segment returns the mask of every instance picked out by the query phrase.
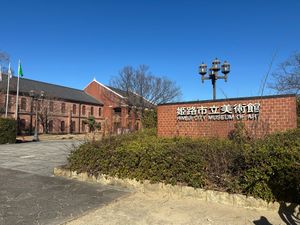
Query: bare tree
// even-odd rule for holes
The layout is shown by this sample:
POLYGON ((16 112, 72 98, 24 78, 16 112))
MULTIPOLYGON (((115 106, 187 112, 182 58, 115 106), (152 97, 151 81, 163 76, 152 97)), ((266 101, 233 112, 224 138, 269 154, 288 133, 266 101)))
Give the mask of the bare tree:
POLYGON ((175 85, 176 84, 172 81, 164 77, 157 77, 153 79, 152 80, 151 91, 152 95, 147 98, 152 102, 161 103, 171 102, 175 100, 179 100, 179 99, 181 95, 181 91, 179 87, 175 85))
POLYGON ((114 87, 120 89, 126 92, 129 99, 133 94, 141 107, 144 108, 145 99, 152 103, 155 104, 165 103, 175 101, 180 99, 181 95, 181 91, 179 86, 174 82, 165 77, 160 77, 153 75, 150 71, 148 66, 144 65, 140 65, 135 69, 131 66, 126 66, 119 72, 119 76, 113 78, 110 83, 114 87))
POLYGON ((0 62, 3 63, 8 63, 10 58, 8 54, 6 52, 0 51, 0 62))
POLYGON ((126 66, 119 72, 119 76, 117 77, 115 77, 111 80, 112 86, 116 87, 122 90, 127 92, 128 95, 134 84, 133 85, 134 80, 135 72, 132 66, 126 66))
POLYGON ((10 58, 8 54, 8 53, 5 52, 0 50, 0 65, 2 68, 2 72, 6 74, 8 70, 8 64, 10 60, 10 58))
POLYGON ((35 102, 35 109, 33 110, 38 110, 37 114, 38 116, 38 120, 41 125, 43 128, 43 133, 48 133, 48 125, 51 118, 50 117, 52 116, 49 116, 49 102, 46 100, 39 100, 35 102))
POLYGON ((144 100, 145 99, 150 100, 148 101, 152 102, 150 98, 152 94, 151 91, 151 86, 152 82, 151 82, 154 78, 149 70, 149 67, 145 65, 140 65, 135 71, 134 77, 133 78, 133 82, 132 91, 136 94, 137 94, 139 98, 137 99, 139 102, 140 107, 144 108, 145 103, 144 100))
POLYGON ((53 98, 48 98, 46 99, 40 99, 36 102, 33 105, 34 113, 37 108, 38 112, 37 113, 38 117, 38 121, 40 125, 41 125, 43 129, 43 133, 49 133, 49 125, 50 121, 55 119, 58 117, 56 116, 61 114, 61 108, 57 105, 60 105, 60 103, 59 99, 53 98))
POLYGON ((295 53, 291 55, 288 59, 280 64, 279 65, 277 70, 272 74, 273 76, 273 83, 269 84, 270 88, 275 90, 280 93, 292 93, 299 94, 300 88, 300 53, 296 52, 295 53))

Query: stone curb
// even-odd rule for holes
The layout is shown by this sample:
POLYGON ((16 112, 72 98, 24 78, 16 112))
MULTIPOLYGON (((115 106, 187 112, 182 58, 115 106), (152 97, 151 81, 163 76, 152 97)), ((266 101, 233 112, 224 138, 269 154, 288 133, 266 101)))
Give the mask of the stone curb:
POLYGON ((208 190, 198 188, 194 188, 186 186, 172 185, 160 183, 151 184, 149 181, 145 181, 141 182, 131 179, 122 179, 105 175, 101 175, 97 177, 93 176, 89 176, 86 172, 84 173, 80 173, 59 167, 55 167, 54 170, 54 175, 78 180, 81 181, 86 181, 95 183, 99 183, 103 185, 108 185, 119 186, 139 191, 144 193, 149 192, 159 192, 167 195, 171 197, 188 198, 192 198, 202 200, 207 202, 218 203, 226 205, 234 206, 253 209, 278 211, 280 206, 279 202, 269 203, 263 200, 252 197, 248 197, 244 195, 238 194, 231 194, 224 192, 208 190))

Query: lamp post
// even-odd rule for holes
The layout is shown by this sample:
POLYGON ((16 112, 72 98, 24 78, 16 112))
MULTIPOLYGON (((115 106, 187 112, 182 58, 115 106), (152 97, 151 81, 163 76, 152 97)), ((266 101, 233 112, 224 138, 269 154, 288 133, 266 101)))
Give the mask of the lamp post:
POLYGON ((37 108, 38 104, 38 100, 41 99, 45 98, 44 97, 44 91, 41 91, 40 94, 36 94, 34 90, 31 90, 30 92, 30 96, 35 103, 35 115, 36 113, 35 118, 36 116, 35 121, 35 130, 34 134, 33 141, 39 141, 38 132, 38 106, 37 108))
POLYGON ((220 69, 220 63, 221 63, 217 58, 212 62, 212 66, 213 67, 209 68, 209 73, 207 78, 205 75, 207 72, 207 65, 202 62, 199 67, 199 73, 202 77, 202 83, 204 83, 204 80, 211 80, 213 87, 213 100, 217 99, 216 98, 216 81, 219 79, 224 79, 226 83, 228 74, 230 71, 230 64, 226 61, 225 60, 223 64, 220 69), (219 72, 221 68, 222 69, 221 72, 225 75, 223 76, 219 76, 218 74, 218 70, 219 72))

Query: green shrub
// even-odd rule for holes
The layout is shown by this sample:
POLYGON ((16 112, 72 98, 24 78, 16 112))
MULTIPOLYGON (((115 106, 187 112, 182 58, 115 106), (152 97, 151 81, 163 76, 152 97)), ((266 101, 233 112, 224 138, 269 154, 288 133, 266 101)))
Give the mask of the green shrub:
POLYGON ((101 127, 101 125, 98 121, 97 123, 94 116, 89 116, 87 119, 82 121, 83 123, 88 125, 89 129, 89 132, 93 132, 100 129, 101 127))
POLYGON ((153 182, 163 182, 169 184, 178 184, 209 189, 240 193, 262 198, 269 201, 276 200, 283 200, 293 202, 300 202, 300 172, 300 129, 280 134, 271 135, 262 140, 253 140, 241 141, 238 135, 237 140, 176 138, 160 138, 156 136, 155 131, 147 129, 143 131, 94 142, 85 143, 72 151, 68 159, 68 168, 80 172, 87 172, 93 175, 105 174, 122 178, 134 178, 138 180, 149 180, 153 182))
POLYGON ((234 124, 234 129, 229 133, 228 138, 238 144, 243 144, 248 141, 250 140, 250 136, 243 122, 238 122, 234 124))
POLYGON ((300 202, 300 129, 284 133, 271 135, 264 139, 251 143, 251 145, 247 145, 243 151, 244 161, 245 168, 240 178, 240 182, 243 192, 243 193, 262 198, 270 201, 273 200, 280 200, 292 202, 300 202))
POLYGON ((142 124, 143 128, 156 128, 157 126, 157 111, 155 110, 146 110, 143 112, 142 119, 142 124))
POLYGON ((157 182, 161 181, 167 183, 173 184, 180 183, 192 186, 199 187, 203 186, 202 167, 204 166, 200 155, 196 154, 197 150, 191 149, 182 149, 183 143, 179 140, 175 141, 164 139, 159 139, 155 136, 150 136, 143 134, 140 135, 135 134, 131 135, 125 135, 123 138, 117 137, 112 140, 107 139, 101 142, 95 143, 86 143, 71 153, 69 160, 69 165, 72 170, 81 171, 86 171, 91 174, 95 175, 102 174, 106 174, 123 178, 135 178, 138 180, 149 180, 153 182, 157 182))
POLYGON ((17 142, 16 141, 16 122, 14 119, 4 118, 0 118, 0 144, 13 143, 17 142))

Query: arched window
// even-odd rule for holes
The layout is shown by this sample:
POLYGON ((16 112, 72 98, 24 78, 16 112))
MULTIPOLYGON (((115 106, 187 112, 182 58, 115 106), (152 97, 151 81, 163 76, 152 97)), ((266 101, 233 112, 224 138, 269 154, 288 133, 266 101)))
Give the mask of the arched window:
POLYGON ((65 130, 65 121, 61 121, 61 132, 63 132, 64 134, 65 130))
POLYGON ((61 106, 61 113, 65 113, 66 109, 66 107, 65 103, 62 103, 61 106))
POLYGON ((91 114, 93 117, 94 113, 94 107, 91 107, 91 114))
POLYGON ((72 109, 74 115, 75 113, 76 115, 76 104, 73 104, 73 111, 72 109))
POLYGON ((25 130, 26 126, 26 120, 25 119, 21 119, 19 123, 19 128, 21 132, 25 130))
POLYGON ((98 116, 101 117, 102 113, 102 109, 103 108, 99 107, 98 112, 98 116))
POLYGON ((76 123, 77 122, 73 121, 71 123, 71 133, 74 133, 76 129, 76 123))
POLYGON ((82 128, 82 132, 86 132, 86 125, 85 121, 82 121, 82 126, 81 130, 82 128))
POLYGON ((54 104, 51 100, 49 107, 49 111, 52 112, 54 111, 54 104))
POLYGON ((26 98, 21 98, 21 110, 27 111, 26 110, 26 98))
POLYGON ((36 102, 38 111, 41 111, 41 106, 42 102, 40 100, 36 102))
POLYGON ((82 107, 82 115, 85 115, 86 113, 86 106, 84 104, 82 107))
POLYGON ((48 125, 49 127, 49 132, 53 132, 53 120, 50 120, 48 125))

